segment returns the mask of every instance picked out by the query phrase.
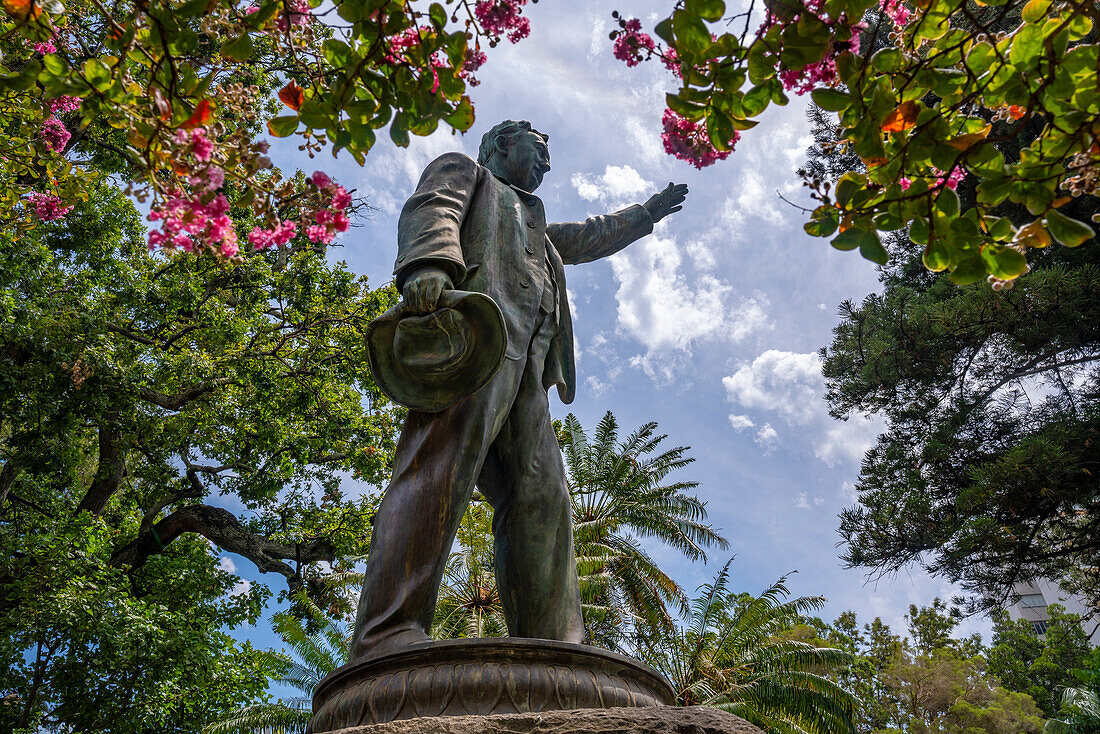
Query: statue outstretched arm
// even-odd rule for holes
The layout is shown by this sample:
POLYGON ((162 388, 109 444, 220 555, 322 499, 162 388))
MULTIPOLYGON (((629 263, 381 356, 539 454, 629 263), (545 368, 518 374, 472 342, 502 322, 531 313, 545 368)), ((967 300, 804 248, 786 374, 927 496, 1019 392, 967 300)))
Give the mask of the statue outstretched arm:
POLYGON ((611 255, 651 232, 654 224, 670 214, 681 210, 688 191, 685 184, 674 184, 670 182, 665 189, 651 197, 643 205, 634 205, 615 213, 593 217, 578 223, 556 223, 547 225, 547 234, 566 264, 575 264, 593 261, 611 255))

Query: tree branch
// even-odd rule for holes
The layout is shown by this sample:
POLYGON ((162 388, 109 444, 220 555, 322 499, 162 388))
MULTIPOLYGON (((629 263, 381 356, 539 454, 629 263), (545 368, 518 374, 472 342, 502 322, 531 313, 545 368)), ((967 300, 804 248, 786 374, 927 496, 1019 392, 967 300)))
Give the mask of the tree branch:
POLYGON ((317 538, 299 543, 278 543, 248 531, 233 514, 223 508, 206 505, 189 505, 176 511, 112 554, 111 564, 115 566, 129 565, 133 569, 140 568, 149 558, 164 551, 170 543, 181 535, 190 532, 199 534, 227 551, 241 555, 253 562, 262 573, 278 573, 289 579, 297 577, 298 571, 283 560, 292 560, 298 563, 335 560, 335 552, 327 538, 317 538))
POLYGON ((115 427, 101 426, 98 433, 99 439, 99 452, 97 472, 90 487, 75 510, 77 515, 86 510, 99 516, 112 495, 118 490, 126 473, 124 449, 122 443, 122 433, 115 427))
POLYGON ((139 395, 143 399, 167 410, 178 411, 186 404, 218 387, 232 382, 231 378, 223 377, 207 382, 199 383, 186 388, 176 395, 167 395, 145 387, 139 388, 139 395))

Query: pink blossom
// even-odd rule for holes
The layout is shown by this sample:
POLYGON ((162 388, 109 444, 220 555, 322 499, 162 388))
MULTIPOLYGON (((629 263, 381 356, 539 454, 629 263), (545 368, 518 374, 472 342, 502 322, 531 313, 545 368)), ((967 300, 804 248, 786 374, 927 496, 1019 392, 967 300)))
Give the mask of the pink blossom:
POLYGON ((286 0, 284 4, 284 12, 279 14, 277 21, 277 26, 280 31, 287 31, 292 26, 303 26, 307 25, 312 17, 311 12, 312 8, 307 0, 286 0))
POLYGON ((264 154, 269 153, 270 145, 268 141, 260 141, 254 145, 257 152, 264 154))
POLYGON ((467 50, 467 55, 463 65, 462 72, 472 73, 477 71, 487 60, 487 55, 478 48, 467 50))
POLYGON ((882 10, 892 21, 895 27, 900 30, 907 24, 911 16, 911 10, 900 0, 882 0, 881 5, 882 10))
POLYGON ((329 225, 332 221, 333 212, 325 209, 315 212, 315 220, 318 225, 324 226, 329 225))
POLYGON ((33 49, 36 54, 43 55, 54 53, 56 53, 57 49, 53 42, 53 38, 43 42, 38 42, 33 45, 33 49))
POLYGON ((334 229, 338 232, 344 232, 348 229, 350 222, 347 216, 342 212, 339 211, 334 213, 332 224, 334 229))
POLYGON ((79 97, 65 95, 48 101, 49 108, 53 113, 74 111, 80 108, 81 101, 79 97))
POLYGON ((310 242, 327 244, 331 243, 333 235, 331 230, 321 225, 311 225, 306 228, 306 234, 310 242))
POLYGON ((43 123, 42 132, 42 136, 51 151, 57 153, 62 153, 71 137, 71 135, 63 123, 56 116, 52 116, 43 123))
POLYGON ((710 142, 703 124, 699 122, 693 122, 679 116, 670 109, 666 109, 662 118, 664 131, 661 136, 666 152, 677 158, 692 163, 696 168, 701 169, 729 156, 740 135, 736 130, 728 146, 730 151, 718 151, 710 142))
POLYGON ((936 185, 943 185, 952 190, 956 190, 959 183, 965 178, 966 174, 965 170, 959 166, 954 166, 949 175, 934 167, 933 172, 937 177, 936 185))
POLYGON ((214 146, 213 141, 206 137, 206 130, 200 127, 193 130, 191 136, 191 143, 192 153, 197 161, 206 161, 210 159, 213 152, 214 146))
POLYGON ((249 243, 257 250, 262 250, 272 247, 280 247, 288 243, 294 236, 297 226, 293 221, 284 221, 277 224, 271 229, 266 230, 255 226, 248 236, 249 243))
POLYGON ((224 195, 219 194, 204 202, 204 197, 191 197, 179 191, 170 193, 165 200, 151 210, 148 216, 149 221, 162 221, 160 231, 150 231, 148 238, 150 250, 159 247, 169 250, 181 250, 185 252, 193 252, 204 246, 213 249, 224 257, 233 257, 238 253, 237 236, 228 213, 229 205, 224 195))
POLYGON ((188 183, 193 186, 200 187, 210 190, 215 190, 219 188, 223 185, 225 176, 223 169, 215 165, 211 164, 200 170, 196 175, 189 176, 188 183))
POLYGON ((46 222, 56 221, 69 213, 73 208, 73 206, 61 206, 61 199, 57 196, 32 191, 28 196, 28 201, 34 208, 36 217, 41 221, 46 222))
POLYGON ((488 36, 500 38, 506 34, 509 42, 516 43, 529 35, 530 31, 530 24, 529 19, 521 15, 521 8, 527 4, 527 0, 478 0, 475 6, 475 16, 488 36))
POLYGON ((333 192, 332 206, 337 209, 345 210, 352 205, 352 198, 342 186, 337 186, 333 192))
POLYGON ((900 186, 903 191, 909 189, 912 183, 910 178, 906 177, 901 177, 898 182, 900 186))
POLYGON ((623 29, 616 38, 613 47, 613 53, 614 57, 625 62, 628 67, 636 66, 655 49, 655 43, 650 35, 641 32, 641 24, 637 18, 624 21, 623 29))
POLYGON ((315 186, 316 186, 320 189, 325 189, 331 186, 332 182, 329 176, 325 173, 321 171, 316 171, 311 175, 311 180, 315 186))
POLYGON ((661 59, 664 66, 678 77, 682 78, 682 72, 680 67, 680 63, 677 52, 674 48, 669 48, 664 54, 661 59))
POLYGON ((250 15, 258 12, 260 8, 257 5, 253 5, 245 9, 245 15, 250 15))

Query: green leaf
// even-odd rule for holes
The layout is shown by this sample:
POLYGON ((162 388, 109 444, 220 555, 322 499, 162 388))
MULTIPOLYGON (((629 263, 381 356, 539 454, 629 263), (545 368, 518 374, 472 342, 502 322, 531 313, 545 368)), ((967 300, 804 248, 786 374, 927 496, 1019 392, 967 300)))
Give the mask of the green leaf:
POLYGON ((981 256, 975 255, 960 262, 951 272, 949 276, 950 281, 960 286, 970 284, 985 279, 987 274, 985 263, 981 256))
POLYGON ((838 250, 847 251, 861 247, 865 232, 855 227, 850 227, 842 232, 831 241, 831 245, 838 250))
POLYGON ((704 20, 713 22, 719 20, 723 17, 725 10, 725 3, 721 0, 687 0, 686 5, 686 9, 704 20))
POLYGON ((473 124, 475 120, 475 112, 472 104, 468 96, 464 96, 459 103, 455 110, 446 116, 445 121, 456 129, 462 131, 468 130, 473 124))
POLYGON ((344 41, 337 39, 326 39, 322 44, 322 52, 326 60, 331 64, 335 66, 342 66, 346 64, 348 60, 350 52, 350 48, 344 41))
POLYGON ((849 94, 834 89, 826 88, 815 89, 811 92, 811 96, 815 104, 826 111, 838 112, 847 109, 851 104, 853 100, 849 94))
POLYGON ((666 96, 666 106, 677 114, 691 120, 698 120, 704 113, 706 106, 688 101, 677 95, 669 93, 666 96))
POLYGON ((929 242, 922 255, 922 261, 926 268, 934 272, 941 272, 947 268, 950 262, 950 254, 946 246, 940 238, 929 242))
POLYGON ((672 24, 677 48, 682 49, 694 56, 700 55, 711 45, 711 34, 700 17, 684 10, 676 10, 672 17, 672 24))
POLYGON ((282 116, 274 118, 268 121, 268 130, 270 134, 276 137, 286 137, 294 133, 298 125, 298 118, 295 114, 290 116, 282 116))
POLYGON ((990 245, 981 248, 980 257, 989 273, 1000 279, 1009 280, 1024 274, 1028 268, 1025 256, 1015 249, 1005 246, 990 245))
POLYGON ((871 66, 876 70, 882 72, 887 72, 896 71, 900 66, 902 56, 899 49, 892 47, 887 47, 879 50, 871 57, 871 66))
POLYGON ((938 195, 936 202, 937 209, 949 218, 953 218, 959 215, 961 203, 958 195, 956 191, 946 187, 938 195))
POLYGON ((230 60, 240 62, 244 62, 250 59, 255 52, 255 47, 252 38, 247 34, 234 38, 230 39, 224 42, 221 47, 221 55, 230 60))
POLYGON ((745 94, 743 101, 743 105, 746 116, 751 117, 755 117, 765 110, 770 102, 772 94, 770 81, 754 87, 745 94))
POLYGON ((1025 23, 1036 23, 1042 20, 1046 16, 1051 4, 1051 0, 1030 0, 1025 5, 1022 12, 1022 18, 1025 23))
POLYGON ((1036 25, 1025 23, 1020 28, 1012 37, 1009 58, 1012 63, 1018 66, 1029 66, 1038 56, 1042 50, 1043 36, 1042 29, 1036 25))
POLYGON ((889 256, 882 244, 877 231, 873 229, 864 234, 859 246, 861 256, 866 259, 881 265, 885 265, 889 261, 889 256))
POLYGON ((1046 213, 1046 227, 1053 238, 1061 244, 1068 247, 1077 247, 1096 235, 1094 231, 1088 224, 1066 216, 1054 209, 1052 209, 1046 213))
POLYGON ((446 26, 447 18, 447 13, 443 6, 437 2, 431 4, 429 11, 429 16, 432 24, 437 30, 441 30, 446 26))

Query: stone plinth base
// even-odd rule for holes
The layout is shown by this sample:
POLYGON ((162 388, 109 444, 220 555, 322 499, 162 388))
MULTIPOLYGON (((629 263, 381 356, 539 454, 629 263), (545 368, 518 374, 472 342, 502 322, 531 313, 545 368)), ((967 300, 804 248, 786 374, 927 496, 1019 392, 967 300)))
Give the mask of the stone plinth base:
POLYGON ((668 707, 655 708, 628 708, 590 709, 536 713, 422 718, 344 729, 337 734, 763 734, 762 730, 744 720, 720 710, 703 707, 668 707))
POLYGON ((314 717, 308 730, 313 734, 408 719, 538 713, 576 709, 645 708, 649 711, 674 702, 674 691, 658 672, 628 657, 588 646, 544 640, 512 638, 450 640, 425 643, 358 660, 333 672, 320 683, 313 697, 314 717))

